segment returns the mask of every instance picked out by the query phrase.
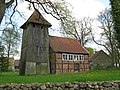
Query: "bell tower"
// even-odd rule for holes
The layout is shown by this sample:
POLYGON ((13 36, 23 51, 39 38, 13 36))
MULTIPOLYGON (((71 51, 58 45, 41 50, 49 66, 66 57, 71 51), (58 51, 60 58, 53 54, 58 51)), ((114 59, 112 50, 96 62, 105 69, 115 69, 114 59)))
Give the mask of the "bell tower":
POLYGON ((20 67, 20 75, 24 75, 41 74, 48 74, 50 72, 49 63, 49 38, 48 29, 51 25, 40 13, 38 10, 35 10, 28 20, 20 27, 23 29, 22 46, 21 50, 20 67))

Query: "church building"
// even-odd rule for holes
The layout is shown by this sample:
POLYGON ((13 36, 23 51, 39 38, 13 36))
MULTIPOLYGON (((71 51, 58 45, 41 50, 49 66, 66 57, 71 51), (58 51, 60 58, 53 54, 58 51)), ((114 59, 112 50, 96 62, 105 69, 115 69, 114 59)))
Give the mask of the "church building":
POLYGON ((21 50, 20 67, 20 75, 24 75, 41 74, 47 74, 52 73, 50 74, 63 73, 68 73, 75 72, 88 71, 89 69, 89 54, 87 50, 82 46, 80 44, 76 39, 70 38, 60 37, 54 36, 50 36, 48 32, 48 28, 51 27, 51 24, 41 15, 39 11, 35 10, 28 20, 20 27, 23 29, 22 46, 21 50))

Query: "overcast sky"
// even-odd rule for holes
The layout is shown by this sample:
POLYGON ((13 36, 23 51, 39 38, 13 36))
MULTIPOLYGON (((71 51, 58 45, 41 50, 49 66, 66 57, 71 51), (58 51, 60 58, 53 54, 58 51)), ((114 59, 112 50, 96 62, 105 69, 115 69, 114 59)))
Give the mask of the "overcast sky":
MULTIPOLYGON (((88 16, 94 19, 96 19, 98 14, 100 14, 98 13, 106 8, 110 8, 109 1, 110 0, 65 0, 68 2, 73 6, 73 14, 78 20, 83 17, 88 17, 88 16)), ((50 17, 46 17, 47 20, 52 24, 52 28, 56 30, 54 31, 50 30, 50 35, 52 35, 57 36, 55 35, 60 36, 62 35, 57 31, 57 27, 60 25, 58 25, 56 20, 49 16, 50 17)), ((97 27, 98 25, 96 21, 94 24, 94 28, 97 29, 99 28, 97 27)), ((96 33, 99 33, 100 29, 98 32, 98 29, 96 33)))
MULTIPOLYGON (((73 9, 73 15, 78 19, 83 17, 87 17, 88 16, 92 18, 96 18, 99 12, 103 10, 107 7, 109 7, 109 0, 65 0, 68 2, 72 5, 73 9)), ((19 9, 22 13, 23 11, 27 19, 32 13, 32 11, 30 11, 27 9, 26 9, 28 5, 27 3, 23 3, 18 6, 18 11, 19 9)), ((56 26, 54 22, 56 22, 55 19, 49 16, 47 17, 48 16, 44 17, 48 19, 47 20, 51 23, 54 28, 56 28, 56 26)))

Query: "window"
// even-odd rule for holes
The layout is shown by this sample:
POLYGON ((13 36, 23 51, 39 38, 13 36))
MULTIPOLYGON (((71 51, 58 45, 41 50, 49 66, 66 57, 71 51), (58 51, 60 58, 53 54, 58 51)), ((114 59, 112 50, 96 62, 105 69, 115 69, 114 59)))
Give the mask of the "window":
POLYGON ((84 59, 84 55, 74 54, 69 54, 63 53, 62 56, 62 60, 67 61, 67 60, 72 61, 83 61, 84 59))
POLYGON ((77 58, 75 54, 74 56, 74 60, 78 59, 77 58))
POLYGON ((35 27, 35 24, 33 24, 33 27, 35 27))
POLYGON ((67 54, 62 54, 62 60, 67 60, 67 54))
POLYGON ((84 60, 84 55, 79 55, 79 60, 82 60, 80 61, 84 60))
POLYGON ((76 59, 79 60, 79 55, 78 56, 77 54, 76 59))
POLYGON ((43 26, 41 26, 41 29, 43 29, 43 26))
POLYGON ((70 60, 73 60, 73 55, 71 53, 70 58, 70 60))

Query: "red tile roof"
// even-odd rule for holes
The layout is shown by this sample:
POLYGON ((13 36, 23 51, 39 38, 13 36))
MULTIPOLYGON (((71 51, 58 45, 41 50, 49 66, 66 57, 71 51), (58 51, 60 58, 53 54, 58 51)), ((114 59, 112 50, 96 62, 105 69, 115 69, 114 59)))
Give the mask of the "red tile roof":
POLYGON ((59 52, 68 53, 72 53, 85 54, 89 54, 86 49, 82 46, 80 44, 76 39, 68 38, 60 37, 50 36, 49 41, 50 39, 50 46, 54 52, 59 52))
POLYGON ((35 10, 31 16, 30 15, 29 19, 20 27, 23 28, 29 23, 32 23, 45 25, 50 27, 51 25, 41 14, 38 10, 35 10))

